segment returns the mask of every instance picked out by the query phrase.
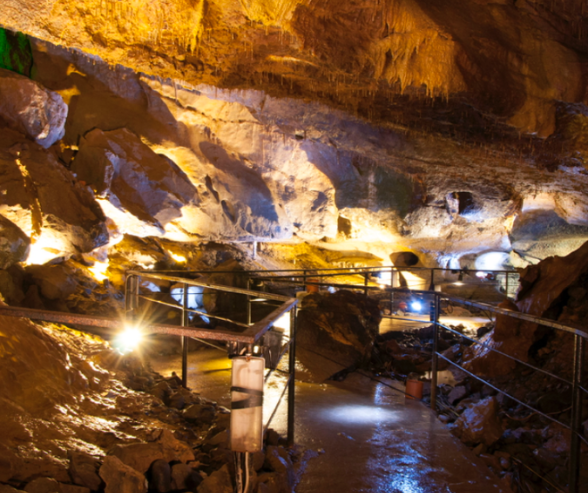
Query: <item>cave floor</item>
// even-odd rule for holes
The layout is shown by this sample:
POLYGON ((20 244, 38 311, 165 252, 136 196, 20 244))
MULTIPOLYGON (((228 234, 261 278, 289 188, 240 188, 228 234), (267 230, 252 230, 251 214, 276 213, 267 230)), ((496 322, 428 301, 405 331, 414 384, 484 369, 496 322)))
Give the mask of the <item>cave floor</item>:
MULTIPOLYGON (((438 421, 433 413, 420 402, 408 400, 392 387, 403 390, 403 384, 390 380, 374 381, 355 371, 343 381, 321 384, 298 381, 296 389, 296 443, 320 453, 310 461, 296 488, 296 493, 325 492, 379 492, 426 493, 445 492, 466 493, 505 492, 509 491, 468 448, 450 434, 445 425, 438 421)), ((189 385, 203 396, 214 400, 225 406, 230 407, 230 360, 220 351, 208 348, 189 353, 189 385)), ((275 372, 267 385, 264 406, 265 423, 278 400, 285 381, 285 376, 275 372)), ((155 370, 167 376, 181 367, 180 356, 155 358, 152 363, 155 370)), ((286 403, 284 399, 270 426, 280 433, 286 435, 286 403)))

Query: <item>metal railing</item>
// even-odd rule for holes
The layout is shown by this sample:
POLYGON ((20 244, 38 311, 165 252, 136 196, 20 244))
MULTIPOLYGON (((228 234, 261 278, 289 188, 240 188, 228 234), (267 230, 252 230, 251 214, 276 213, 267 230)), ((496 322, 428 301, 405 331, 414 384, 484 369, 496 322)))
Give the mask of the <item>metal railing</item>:
POLYGON ((550 320, 493 306, 489 304, 445 296, 435 293, 433 313, 435 330, 432 366, 431 399, 431 408, 436 411, 437 403, 437 392, 438 366, 439 358, 448 363, 533 412, 571 431, 570 453, 568 468, 568 485, 570 493, 579 493, 579 481, 581 441, 588 445, 588 440, 582 436, 581 428, 582 408, 582 393, 588 395, 588 390, 582 386, 582 378, 583 368, 582 361, 584 344, 588 338, 588 334, 583 330, 550 320), (458 303, 515 319, 530 322, 545 327, 570 334, 574 337, 573 348, 572 378, 569 380, 514 357, 478 340, 466 336, 439 322, 439 308, 441 299, 446 299, 458 303), (449 331, 459 336, 526 367, 568 384, 572 388, 571 419, 569 425, 562 422, 513 396, 441 354, 438 349, 440 330, 449 331))
MULTIPOLYGON (((387 297, 419 296, 431 303, 430 322, 435 327, 434 344, 432 360, 431 407, 436 410, 438 395, 438 375, 439 359, 443 360, 535 413, 570 430, 572 436, 570 445, 568 469, 569 493, 579 493, 580 449, 581 442, 588 443, 581 433, 582 401, 582 393, 588 394, 587 390, 582 384, 583 365, 582 353, 588 334, 581 328, 570 326, 546 319, 497 307, 492 304, 468 300, 433 290, 439 279, 438 272, 445 271, 444 279, 448 271, 453 276, 472 272, 447 269, 424 269, 368 267, 364 268, 315 269, 267 271, 246 271, 248 286, 253 282, 285 283, 297 287, 304 285, 319 288, 347 289, 361 292, 368 297, 377 293, 381 300, 382 292, 387 297), (465 335, 441 323, 439 318, 441 302, 450 302, 485 312, 534 323, 538 325, 567 333, 574 337, 574 357, 571 380, 548 372, 465 335), (564 382, 572 387, 571 419, 568 425, 513 396, 477 375, 463 368, 440 353, 438 344, 441 330, 448 331, 507 358, 532 370, 537 371, 564 382), (396 271, 416 271, 428 271, 429 289, 412 289, 408 286, 400 287, 378 285, 373 274, 384 272, 391 274, 396 271), (332 279, 341 276, 359 276, 354 283, 335 283, 332 279)), ((505 296, 509 296, 517 290, 518 274, 511 271, 486 271, 496 277, 504 276, 501 292, 505 296)), ((266 299, 279 296, 264 292, 248 290, 241 290, 249 294, 249 298, 262 295, 266 299)), ((428 322, 417 318, 397 317, 390 311, 386 318, 422 323, 428 322)), ((293 376, 294 353, 291 345, 290 370, 293 376)), ((248 326, 250 322, 251 310, 248 302, 248 326)), ((289 388, 292 395, 288 402, 293 402, 293 386, 289 388)), ((206 282, 197 285, 209 286, 206 282)), ((197 274, 211 274, 203 271, 197 274)))
MULTIPOLYGON (((317 283, 316 279, 327 279, 332 277, 351 276, 358 276, 363 284, 368 286, 370 282, 377 284, 374 278, 378 276, 388 278, 390 282, 381 281, 391 287, 405 287, 409 289, 420 289, 433 290, 444 285, 463 285, 467 286, 480 285, 490 286, 494 285, 498 293, 509 298, 513 298, 518 287, 519 275, 516 270, 487 270, 479 271, 468 269, 459 269, 445 268, 379 266, 377 267, 319 268, 297 269, 255 270, 240 271, 240 273, 257 280, 301 285, 317 283), (403 278, 405 274, 412 274, 417 277, 407 280, 403 278), (481 279, 475 278, 477 273, 484 273, 485 277, 481 279)), ((184 276, 199 276, 213 274, 234 274, 234 271, 217 270, 213 271, 197 271, 175 270, 165 271, 149 270, 142 273, 161 273, 170 274, 175 273, 184 276)))
MULTIPOLYGON (((127 320, 142 320, 145 302, 157 304, 181 311, 181 327, 173 326, 164 331, 158 330, 154 332, 181 336, 182 348, 182 360, 181 377, 183 386, 188 387, 188 345, 190 337, 197 340, 212 340, 228 342, 243 343, 247 345, 247 354, 253 354, 253 348, 284 314, 290 313, 290 338, 280 353, 277 365, 285 354, 289 354, 288 365, 288 377, 281 395, 277 403, 264 427, 268 428, 287 390, 288 394, 287 425, 287 438, 289 446, 294 443, 295 383, 296 317, 297 299, 285 296, 229 286, 219 285, 186 278, 145 271, 129 271, 127 275, 125 289, 125 316, 127 320), (229 293, 246 296, 248 309, 247 323, 216 314, 188 307, 189 287, 203 288, 210 294, 217 292, 229 293), (153 281, 163 281, 181 286, 182 299, 181 304, 175 304, 156 299, 141 291, 142 280, 153 281), (220 327, 214 329, 189 326, 189 314, 203 315, 210 319, 226 322, 245 329, 241 332, 220 327), (280 303, 271 312, 260 320, 252 323, 250 306, 253 299, 259 300, 259 295, 263 295, 263 300, 280 303)), ((274 370, 270 369, 265 378, 265 383, 274 370)), ((146 325, 147 331, 151 325, 146 325)))
MULTIPOLYGON (((588 391, 582 384, 583 361, 582 363, 583 348, 588 335, 583 329, 559 323, 555 321, 502 308, 483 302, 468 300, 434 291, 435 283, 435 273, 447 269, 430 269, 430 290, 389 287, 375 284, 371 277, 375 272, 393 272, 396 268, 362 268, 360 269, 332 269, 295 272, 293 276, 288 274, 255 276, 259 279, 275 282, 291 282, 319 287, 326 287, 361 291, 367 296, 375 292, 379 293, 386 292, 391 301, 394 296, 418 296, 431 302, 430 321, 435 327, 432 367, 431 398, 431 408, 436 411, 438 388, 438 363, 440 358, 517 403, 537 414, 570 430, 571 434, 568 469, 568 493, 579 493, 579 478, 581 442, 588 443, 581 433, 582 403, 582 393, 588 395, 588 391), (571 381, 525 362, 465 335, 439 322, 440 308, 442 300, 490 313, 498 314, 570 334, 574 337, 574 356, 571 381), (440 330, 446 330, 511 360, 563 382, 572 388, 571 417, 569 425, 562 422, 528 404, 523 402, 479 376, 463 368, 440 353, 438 346, 440 330), (363 276, 363 281, 354 284, 334 283, 328 280, 339 276, 358 274, 363 276)), ((503 292, 505 296, 513 296, 518 286, 518 274, 510 271, 491 271, 494 277, 504 276, 503 292)), ((406 321, 423 323, 423 319, 393 316, 392 307, 389 314, 384 317, 406 321)), ((452 271, 458 278, 462 277, 460 271, 452 271)), ((397 270, 404 271, 409 269, 402 268, 397 270)))
POLYGON ((463 287, 493 287, 498 295, 508 298, 514 298, 518 287, 519 275, 517 271, 511 270, 493 270, 475 271, 467 269, 412 267, 380 266, 372 267, 277 270, 259 271, 246 271, 251 277, 262 281, 288 283, 303 285, 311 284, 329 286, 329 278, 338 277, 356 276, 364 286, 383 284, 391 288, 400 287, 412 290, 426 290, 430 291, 463 287))

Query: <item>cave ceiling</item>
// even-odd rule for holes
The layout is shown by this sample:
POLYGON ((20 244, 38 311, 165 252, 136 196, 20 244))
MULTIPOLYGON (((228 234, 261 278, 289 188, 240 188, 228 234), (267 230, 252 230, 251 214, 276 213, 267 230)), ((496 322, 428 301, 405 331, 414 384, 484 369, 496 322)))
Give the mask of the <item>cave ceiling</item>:
MULTIPOLYGON (((31 78, 62 97, 68 107, 63 139, 48 149, 83 183, 90 185, 104 214, 115 223, 118 232, 142 236, 164 236, 173 240, 268 241, 342 239, 355 250, 362 241, 430 252, 437 259, 491 250, 517 253, 528 261, 556 253, 568 253, 588 238, 588 154, 588 7, 583 0, 467 0, 129 0, 4 0, 0 25, 30 35, 35 65, 31 78), (136 184, 140 182, 159 183, 156 188, 136 184)), ((103 243, 104 234, 94 233, 95 245, 103 243)))

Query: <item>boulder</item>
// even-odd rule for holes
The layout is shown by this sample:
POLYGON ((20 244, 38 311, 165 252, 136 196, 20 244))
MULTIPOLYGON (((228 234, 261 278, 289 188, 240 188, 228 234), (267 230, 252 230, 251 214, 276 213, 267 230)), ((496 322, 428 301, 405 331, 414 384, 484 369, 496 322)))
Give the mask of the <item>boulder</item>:
POLYGON ((184 463, 195 460, 194 454, 191 448, 187 444, 176 439, 170 430, 162 429, 152 431, 149 442, 141 442, 122 445, 118 444, 111 449, 110 454, 117 457, 125 464, 131 467, 142 474, 146 473, 154 462, 158 460, 162 460, 166 462, 180 462, 184 463))
POLYGON ((171 469, 172 483, 172 488, 175 490, 184 490, 186 489, 194 491, 200 484, 203 480, 202 476, 190 466, 186 464, 174 464, 171 469))
POLYGON ((286 450, 280 447, 274 446, 268 446, 266 452, 265 457, 264 468, 268 470, 276 473, 286 480, 291 490, 292 486, 293 487, 295 479, 291 460, 286 450))
POLYGON ((213 473, 202 481, 202 483, 198 486, 197 493, 233 493, 233 487, 229 470, 227 465, 224 465, 223 467, 213 473))
POLYGON ((50 300, 64 300, 76 291, 77 284, 72 269, 63 263, 59 264, 34 265, 27 268, 27 273, 32 277, 32 281, 38 286, 43 296, 50 300))
POLYGON ((157 439, 157 444, 161 447, 164 457, 167 462, 178 461, 184 463, 192 461, 195 459, 192 449, 185 443, 177 439, 170 430, 165 429, 161 430, 157 430, 152 438, 157 439))
POLYGON ((72 480, 75 484, 88 488, 93 491, 98 491, 102 483, 102 481, 98 474, 99 463, 95 458, 85 453, 71 451, 67 454, 70 460, 69 473, 72 480))
MULTIPOLYGON (((110 454, 118 459, 127 466, 142 474, 146 473, 155 461, 164 459, 164 454, 162 448, 159 444, 154 442, 150 443, 134 443, 123 445, 116 445, 111 449, 110 454)), ((100 476, 104 478, 101 471, 100 476)))
POLYGON ((26 135, 45 148, 49 147, 64 136, 64 127, 69 109, 59 94, 53 91, 48 90, 38 83, 26 77, 4 69, 0 69, 0 114, 2 119, 12 128, 26 135))
POLYGON ((163 227, 172 220, 182 216, 182 206, 197 200, 198 194, 196 189, 185 174, 172 161, 161 155, 155 153, 134 134, 125 129, 121 129, 105 132, 95 128, 82 139, 79 152, 74 161, 72 169, 79 179, 89 184, 98 196, 106 200, 115 208, 123 211, 137 220, 134 228, 132 219, 122 223, 122 217, 113 219, 124 233, 145 236, 147 231, 141 223, 147 223, 153 230, 163 234, 163 227))
POLYGON ((216 415, 216 411, 215 407, 211 404, 194 404, 184 409, 183 414, 184 418, 191 421, 198 423, 212 423, 216 415))
POLYGON ((23 300, 25 296, 22 290, 22 284, 18 282, 9 271, 4 270, 0 270, 0 293, 4 300, 10 304, 19 304, 23 300))
POLYGON ((313 380, 322 381, 330 375, 325 373, 325 366, 314 364, 319 357, 339 363, 339 369, 360 363, 370 357, 373 344, 378 333, 381 316, 377 301, 367 298, 361 294, 357 294, 350 291, 341 290, 333 294, 310 294, 303 299, 298 318, 297 339, 298 357, 302 364, 314 374, 313 380))
POLYGON ((42 478, 38 478, 32 481, 25 486, 24 491, 31 493, 62 493, 61 484, 54 479, 43 477, 42 478))
POLYGON ((166 493, 172 489, 171 469, 169 463, 162 459, 154 461, 150 468, 150 489, 158 493, 166 493))
POLYGON ((458 401, 464 397, 466 396, 467 390, 464 386, 458 386, 454 388, 453 388, 447 397, 450 404, 452 405, 457 401, 458 401))
POLYGON ((26 234, 16 225, 4 217, 0 215, 0 269, 5 269, 18 262, 25 261, 29 254, 30 246, 30 241, 26 234))
POLYGON ((23 490, 18 490, 8 485, 2 484, 0 484, 0 493, 17 493, 21 491, 23 490))
POLYGON ((105 493, 146 493, 147 489, 147 482, 143 474, 139 473, 134 469, 126 465, 114 456, 107 456, 104 460, 102 467, 100 469, 100 476, 104 481, 106 485, 105 489, 105 493))
POLYGON ((463 442, 469 445, 476 445, 480 443, 490 446, 496 442, 502 435, 503 431, 497 416, 498 404, 494 396, 482 400, 468 408, 464 412, 453 425, 453 429, 457 436, 459 436, 463 442))

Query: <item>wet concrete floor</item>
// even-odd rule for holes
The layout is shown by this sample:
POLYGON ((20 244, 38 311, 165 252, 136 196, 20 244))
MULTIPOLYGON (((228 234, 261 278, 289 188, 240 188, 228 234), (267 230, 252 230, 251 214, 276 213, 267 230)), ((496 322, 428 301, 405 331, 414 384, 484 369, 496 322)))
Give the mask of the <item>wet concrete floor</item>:
MULTIPOLYGON (((449 433, 445 425, 438 421, 433 413, 420 402, 405 399, 404 395, 389 386, 404 389, 401 383, 383 379, 381 384, 357 372, 349 375, 345 381, 325 384, 297 382, 296 393, 296 442, 306 447, 320 452, 319 456, 311 460, 296 489, 297 493, 323 492, 426 493, 446 492, 467 493, 505 492, 498 480, 472 452, 449 433)), ((189 353, 189 385, 204 396, 218 401, 221 405, 230 406, 230 362, 222 352, 210 348, 189 353)), ((287 378, 276 372, 267 385, 264 406, 264 423, 268 420, 287 378)), ((180 357, 160 358, 152 362, 154 369, 165 375, 180 369, 180 357)), ((270 426, 280 433, 286 435, 287 407, 285 397, 270 426)))

